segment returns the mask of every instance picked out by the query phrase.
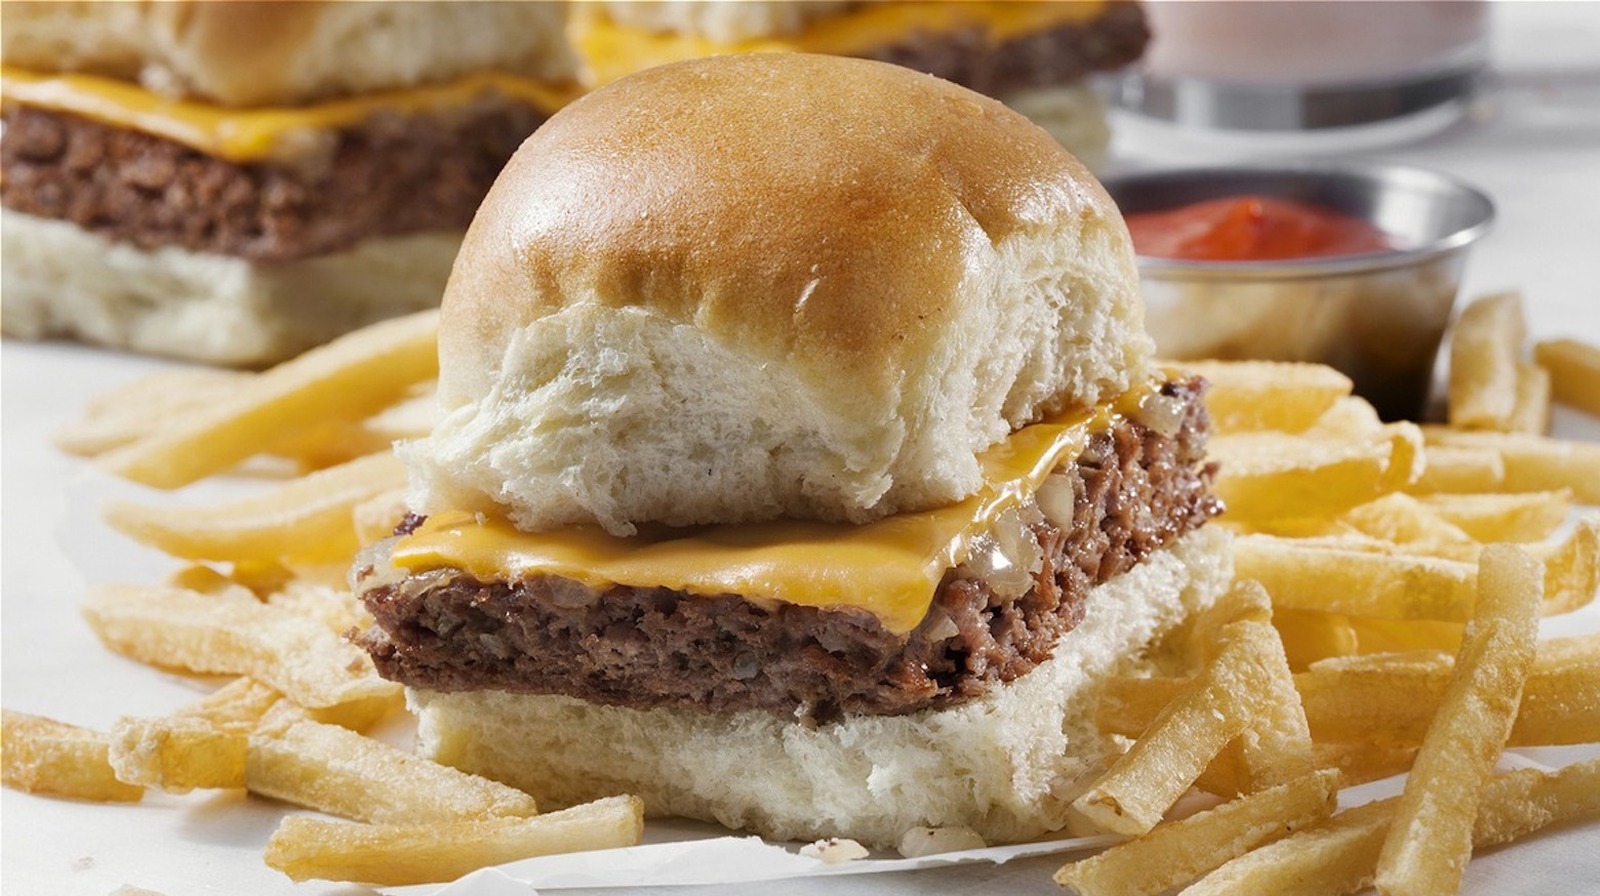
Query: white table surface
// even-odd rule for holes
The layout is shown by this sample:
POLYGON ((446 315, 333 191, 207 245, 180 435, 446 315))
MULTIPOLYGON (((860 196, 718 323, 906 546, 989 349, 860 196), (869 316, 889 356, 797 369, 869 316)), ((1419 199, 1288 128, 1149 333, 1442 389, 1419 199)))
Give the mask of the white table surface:
MULTIPOLYGON (((0 696, 5 706, 103 729, 123 714, 160 714, 197 697, 201 685, 118 658, 101 647, 76 612, 86 581, 154 581, 167 564, 153 555, 122 546, 103 549, 104 531, 93 532, 93 498, 105 485, 88 474, 84 463, 53 451, 46 435, 78 414, 88 398, 163 366, 162 362, 65 345, 36 345, 9 341, 0 347, 0 696)), ((1494 10, 1495 90, 1478 119, 1413 145, 1364 153, 1369 158, 1426 165, 1463 177, 1489 192, 1500 210, 1494 233, 1473 251, 1464 295, 1515 287, 1525 293, 1534 338, 1569 335, 1600 342, 1600 49, 1600 3, 1518 4, 1494 10)), ((323 884, 296 885, 261 864, 261 848, 283 811, 279 806, 234 794, 148 795, 142 804, 105 806, 31 796, 7 790, 0 794, 0 880, 7 894, 108 894, 127 884, 167 894, 329 894, 353 896, 365 888, 323 884)), ((1470 894, 1600 893, 1600 826, 1599 822, 1568 828, 1474 859, 1463 890, 1470 894)), ((827 887, 844 892, 1058 893, 1048 876, 1059 860, 1043 859, 991 866, 829 880, 827 887)), ((1122 137, 1114 150, 1128 164, 1168 164, 1175 152, 1122 137)), ((1558 417, 1557 434, 1600 439, 1600 423, 1565 412, 1558 417)), ((769 893, 799 892, 818 886, 801 881, 761 885, 769 893)), ((749 888, 725 887, 691 892, 742 892, 749 888)))

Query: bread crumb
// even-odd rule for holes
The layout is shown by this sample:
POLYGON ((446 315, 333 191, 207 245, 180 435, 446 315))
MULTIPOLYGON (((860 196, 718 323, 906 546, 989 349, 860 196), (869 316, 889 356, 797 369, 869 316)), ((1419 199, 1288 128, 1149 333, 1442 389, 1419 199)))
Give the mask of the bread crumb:
POLYGON ((983 838, 971 828, 960 826, 936 828, 921 827, 908 830, 902 837, 899 844, 899 851, 905 858, 915 858, 944 853, 983 848, 987 845, 983 838))
POLYGON ((799 851, 801 855, 819 859, 826 864, 833 865, 843 864, 850 861, 866 858, 869 854, 868 850, 857 841, 846 838, 825 838, 804 846, 799 851))

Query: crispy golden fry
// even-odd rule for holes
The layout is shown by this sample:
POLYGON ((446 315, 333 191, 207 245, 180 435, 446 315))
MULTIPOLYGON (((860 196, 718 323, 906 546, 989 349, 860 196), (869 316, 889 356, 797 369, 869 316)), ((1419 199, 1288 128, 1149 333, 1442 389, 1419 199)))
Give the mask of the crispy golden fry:
POLYGON ((195 704, 164 717, 146 718, 125 717, 114 724, 110 737, 110 762, 120 780, 176 793, 185 793, 198 788, 244 788, 248 734, 281 698, 277 691, 247 677, 239 678, 195 704))
POLYGON ((1543 435, 1549 431, 1551 419, 1551 396, 1552 386, 1549 372, 1537 364, 1529 362, 1519 362, 1517 366, 1517 387, 1516 400, 1511 414, 1505 422, 1505 431, 1543 435))
MULTIPOLYGON (((1435 651, 1420 651, 1412 653, 1368 655, 1321 662, 1295 678, 1316 740, 1406 744, 1418 744, 1443 698, 1454 665, 1449 655, 1435 651)), ((1543 641, 1524 686, 1523 696, 1508 742, 1517 746, 1572 744, 1600 741, 1600 635, 1543 641)))
POLYGON ((179 417, 169 416, 159 432, 104 456, 103 465, 112 472, 135 481, 162 488, 176 488, 231 467, 245 459, 273 448, 312 423, 362 419, 402 398, 414 384, 437 375, 437 312, 429 311, 377 324, 339 338, 250 379, 223 400, 179 417))
MULTIPOLYGON (((1379 852, 1392 823, 1399 797, 1360 806, 1233 860, 1184 891, 1185 896, 1220 896, 1245 893, 1269 893, 1275 896, 1333 896, 1357 892, 1372 883, 1379 852)), ((1531 769, 1514 771, 1491 779, 1486 786, 1472 830, 1472 844, 1480 848, 1509 842, 1555 824, 1600 814, 1600 760, 1590 760, 1547 773, 1531 769)))
POLYGON ((1339 775, 1330 771, 1318 771, 1220 805, 1184 819, 1157 825, 1149 834, 1061 868, 1055 875, 1056 882, 1082 896, 1152 896, 1187 882, 1260 845, 1277 840, 1330 815, 1334 809, 1339 775))
POLYGON ((1600 518, 1589 516, 1579 520, 1566 539, 1559 543, 1544 557, 1546 584, 1545 615, 1551 615, 1574 611, 1590 604, 1600 592, 1600 518))
POLYGON ((323 470, 247 498, 205 507, 151 506, 115 501, 102 510, 108 524, 135 540, 182 558, 237 562, 301 562, 348 561, 359 546, 353 515, 356 505, 403 485, 405 478, 404 466, 393 454, 386 451, 323 470))
POLYGON ((1341 786, 1348 787, 1386 778, 1406 772, 1412 767, 1417 750, 1415 746, 1390 746, 1365 743, 1317 743, 1313 750, 1315 765, 1319 768, 1335 769, 1339 772, 1341 786))
POLYGON ((1436 515, 1481 543, 1502 542, 1525 543, 1538 541, 1554 533, 1568 517, 1572 506, 1571 491, 1564 490, 1503 494, 1440 494, 1424 496, 1418 499, 1436 515))
POLYGON ((1480 544, 1464 531, 1436 515, 1429 507, 1410 495, 1394 493, 1346 511, 1339 519, 1358 531, 1372 537, 1403 545, 1411 549, 1447 559, 1476 561, 1480 544))
POLYGON ((1255 720, 1262 697, 1272 686, 1273 668, 1262 638, 1252 636, 1251 627, 1266 627, 1262 622, 1246 620, 1223 626, 1216 659, 1162 710, 1127 753, 1118 759, 1107 773, 1072 804, 1080 814, 1106 830, 1135 836, 1151 830, 1217 754, 1255 720))
POLYGON ((1462 621, 1469 616, 1475 597, 1476 567, 1470 563, 1412 556, 1396 556, 1343 547, 1330 547, 1261 535, 1249 535, 1235 538, 1235 575, 1262 582, 1278 607, 1381 618, 1462 621))
POLYGON ((327 422, 295 434, 290 440, 276 446, 273 453, 296 460, 302 470, 311 471, 341 464, 368 454, 390 451, 396 441, 421 438, 431 431, 436 414, 434 381, 416 384, 408 390, 408 396, 364 420, 340 420, 327 422))
POLYGON ((1419 620, 1402 621, 1350 617, 1350 623, 1356 635, 1361 654, 1404 652, 1415 650, 1440 650, 1452 656, 1459 648, 1464 625, 1460 623, 1419 620))
POLYGON ((1538 342, 1533 349, 1536 362, 1550 372, 1552 392, 1556 400, 1600 417, 1600 347, 1571 339, 1538 342))
POLYGON ((251 375, 242 372, 204 368, 194 368, 161 372, 144 377, 92 399, 86 407, 84 417, 57 430, 51 439, 57 448, 69 454, 90 457, 148 437, 160 431, 174 417, 189 414, 213 404, 236 391, 251 375))
POLYGON ((636 845, 642 834, 643 806, 636 797, 618 796, 531 818, 500 817, 403 825, 371 825, 299 816, 286 817, 267 844, 265 863, 298 881, 313 879, 352 881, 381 887, 449 881, 479 868, 534 856, 636 845))
POLYGON ((1473 826, 1482 792, 1516 719, 1526 676, 1533 663, 1538 620, 1543 599, 1543 571, 1538 562, 1514 545, 1491 545, 1484 550, 1480 565, 1477 603, 1438 711, 1429 725, 1379 857, 1375 882, 1382 893, 1456 893, 1462 871, 1471 854, 1473 826))
POLYGON ((1211 384, 1205 399, 1215 430, 1220 433, 1274 430, 1285 432, 1298 432, 1310 426, 1343 397, 1351 395, 1352 383, 1349 378, 1330 367, 1315 364, 1259 361, 1185 361, 1168 363, 1200 375, 1211 384))
POLYGON ((378 677, 366 653, 328 630, 319 622, 249 600, 213 597, 172 588, 131 586, 107 586, 93 590, 82 611, 99 638, 112 650, 143 662, 200 673, 250 675, 275 688, 304 707, 327 707, 349 702, 392 698, 401 688, 378 677))
POLYGON ((264 597, 268 605, 300 616, 319 620, 336 634, 342 635, 353 629, 363 629, 372 623, 371 615, 346 585, 337 587, 306 579, 294 579, 264 597))
POLYGON ((1496 487, 1467 489, 1471 491, 1495 491, 1524 492, 1569 489, 1579 502, 1594 504, 1600 503, 1600 443, 1560 440, 1519 433, 1467 432, 1427 425, 1423 430, 1430 458, 1441 448, 1469 448, 1494 451, 1499 454, 1504 466, 1504 480, 1496 487))
POLYGON ((1448 419, 1452 425, 1475 428, 1504 429, 1515 408, 1517 393, 1517 365, 1527 334, 1520 294, 1509 292, 1479 298, 1464 308, 1456 323, 1451 341, 1448 392, 1448 419))
POLYGON ((1381 431, 1383 424, 1374 407, 1364 399, 1356 396, 1348 396, 1340 399, 1318 418, 1313 425, 1301 432, 1303 436, 1321 438, 1344 439, 1370 436, 1381 431))
POLYGON ((145 788, 118 781, 108 760, 108 737, 103 733, 38 716, 4 709, 0 714, 0 783, 7 787, 28 792, 105 802, 127 802, 141 800, 145 788))
POLYGON ((1337 614, 1281 608, 1272 613, 1272 621, 1279 634, 1291 671, 1301 671, 1317 660, 1356 653, 1360 646, 1356 630, 1348 617, 1337 614))
POLYGON ((280 703, 250 736, 245 781, 251 792, 348 818, 374 823, 419 824, 430 820, 492 816, 530 816, 538 813, 534 798, 505 785, 446 767, 337 726, 311 721, 296 707, 280 703))
POLYGON ((353 517, 359 540, 364 545, 369 545, 392 535, 396 527, 404 518, 408 511, 405 499, 405 490, 400 488, 381 493, 357 505, 354 510, 353 517))
POLYGON ((1190 625, 1189 636, 1190 658, 1197 668, 1211 663, 1224 642, 1223 627, 1235 622, 1250 620, 1264 622, 1270 620, 1273 610, 1270 597, 1260 583, 1248 580, 1241 580, 1217 597, 1212 605, 1196 615, 1190 625))
MULTIPOLYGON (((1412 652, 1347 656, 1320 661, 1294 677, 1314 741, 1336 745, 1366 744, 1380 750, 1409 749, 1419 744, 1441 702, 1453 668, 1452 654, 1423 649, 1412 652)), ((1525 685, 1521 705, 1508 742, 1516 747, 1600 742, 1600 634, 1542 641, 1525 685)), ((1106 683, 1096 713, 1096 725, 1106 732, 1133 737, 1140 735, 1166 705, 1178 697, 1187 685, 1185 678, 1112 678, 1106 683)))
POLYGON ((1226 502, 1231 519, 1255 520, 1332 514, 1410 485, 1421 475, 1421 438, 1414 424, 1392 424, 1371 437, 1340 441, 1289 436, 1273 433, 1249 433, 1211 439, 1210 455, 1221 464, 1214 491, 1226 502))
POLYGON ((1506 475, 1505 462, 1499 453, 1491 449, 1444 445, 1430 446, 1425 449, 1426 464, 1421 476, 1405 490, 1415 494, 1452 493, 1473 493, 1495 491, 1503 486, 1506 475))

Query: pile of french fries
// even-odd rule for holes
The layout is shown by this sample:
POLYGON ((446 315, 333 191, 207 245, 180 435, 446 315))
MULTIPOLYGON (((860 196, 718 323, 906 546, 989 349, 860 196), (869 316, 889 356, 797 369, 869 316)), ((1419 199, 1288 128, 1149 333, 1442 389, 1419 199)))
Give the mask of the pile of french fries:
POLYGON ((1212 381, 1213 457, 1221 463, 1217 487, 1229 509, 1219 523, 1235 531, 1236 587, 1196 622, 1187 637, 1191 674, 1113 680, 1096 716, 1101 729, 1133 739, 1129 750, 1074 805, 1088 823, 1131 839, 1100 854, 1063 866, 1056 881, 1084 896, 1184 893, 1341 894, 1374 886, 1383 894, 1454 894, 1474 849, 1505 843, 1553 824, 1600 814, 1600 758, 1554 770, 1493 773, 1504 747, 1600 743, 1600 634, 1537 641, 1538 619, 1583 608, 1600 593, 1600 518, 1574 517, 1574 503, 1600 504, 1600 445, 1546 439, 1552 397, 1600 415, 1600 349, 1569 340, 1536 346, 1537 363, 1524 360, 1520 301, 1506 294, 1468 306, 1453 340, 1449 427, 1382 423, 1341 374, 1325 367, 1251 362, 1184 364, 1212 381), (1408 772, 1402 795, 1338 811, 1338 789, 1408 772), (1172 809, 1193 787, 1222 802, 1179 819, 1172 809))
POLYGON ((394 885, 447 881, 485 866, 538 855, 635 844, 642 835, 642 804, 635 797, 618 797, 541 815, 531 796, 495 782, 434 763, 364 734, 402 709, 401 687, 378 676, 367 655, 344 636, 371 621, 343 581, 359 545, 391 532, 402 512, 403 469, 389 450, 392 440, 425 434, 435 362, 436 315, 428 313, 377 325, 259 374, 196 370, 161 374, 95 401, 84 420, 58 433, 58 445, 131 480, 170 489, 242 467, 270 479, 250 497, 209 507, 109 504, 103 516, 114 529, 187 562, 166 584, 105 586, 92 591, 82 609, 88 624, 110 650, 156 667, 232 680, 195 704, 156 718, 123 717, 104 733, 7 710, 0 722, 0 762, 6 787, 81 799, 136 802, 148 787, 177 794, 202 789, 241 789, 323 814, 286 816, 265 846, 265 862, 290 877, 394 885))
MULTIPOLYGON (((1235 532, 1236 586, 1182 635, 1189 674, 1113 680, 1097 710, 1100 727, 1129 739, 1129 750, 1074 805, 1084 822, 1130 838, 1101 854, 1064 866, 1056 879, 1082 894, 1352 892, 1374 882, 1386 893, 1453 893, 1471 851, 1600 810, 1600 760, 1549 772, 1492 773, 1503 747, 1600 742, 1600 635, 1536 642, 1538 617, 1580 609, 1600 592, 1600 519, 1573 519, 1576 503, 1600 504, 1600 445, 1542 438, 1551 397, 1600 413, 1600 350, 1575 343, 1543 343, 1524 361, 1516 304, 1497 297, 1469 308, 1455 340, 1450 427, 1383 423, 1337 371, 1312 365, 1208 362, 1184 365, 1208 378, 1225 525, 1235 532), (1410 771, 1403 796, 1337 812, 1340 788, 1410 771), (1220 802, 1203 812, 1176 819, 1172 808, 1197 789, 1220 802)), ((263 482, 249 497, 203 507, 113 502, 103 512, 113 528, 184 562, 168 583, 98 588, 83 606, 88 623, 111 650, 161 668, 233 678, 208 698, 158 718, 124 718, 102 733, 7 711, 2 726, 6 786, 93 800, 138 800, 145 789, 239 788, 336 817, 288 816, 266 846, 266 862, 291 876, 390 885, 451 879, 478 867, 543 853, 631 844, 640 838, 640 802, 627 796, 540 816, 527 794, 422 759, 364 734, 400 710, 401 695, 344 636, 371 621, 344 581, 359 547, 389 534, 403 515, 404 474, 388 446, 429 430, 437 317, 427 313, 371 327, 260 374, 202 371, 161 374, 99 399, 56 443, 123 477, 168 490, 221 474, 251 473, 263 482)))

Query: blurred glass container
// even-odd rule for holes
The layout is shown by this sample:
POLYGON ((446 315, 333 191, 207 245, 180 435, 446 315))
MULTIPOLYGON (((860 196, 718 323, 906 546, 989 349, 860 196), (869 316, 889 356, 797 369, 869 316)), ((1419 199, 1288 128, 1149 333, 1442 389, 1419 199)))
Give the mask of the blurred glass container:
POLYGON ((1350 145, 1378 145, 1371 136, 1391 132, 1395 143, 1446 127, 1465 112, 1487 62, 1487 4, 1481 0, 1284 0, 1268 2, 1150 0, 1145 6, 1153 37, 1143 61, 1115 87, 1115 105, 1146 118, 1191 130, 1244 132, 1241 136, 1306 132, 1304 151, 1348 137, 1350 145))
POLYGON ((1106 178, 1104 183, 1124 214, 1168 210, 1208 200, 1249 195, 1275 197, 1313 204, 1360 218, 1388 234, 1398 248, 1355 255, 1267 261, 1196 261, 1138 257, 1148 328, 1164 357, 1306 361, 1330 364, 1353 378, 1356 392, 1371 401, 1385 419, 1418 418, 1425 405, 1439 343, 1448 324, 1470 244, 1488 232, 1494 216, 1494 205, 1482 192, 1452 177, 1415 167, 1351 163, 1306 163, 1270 166, 1236 166, 1136 173, 1106 178))

